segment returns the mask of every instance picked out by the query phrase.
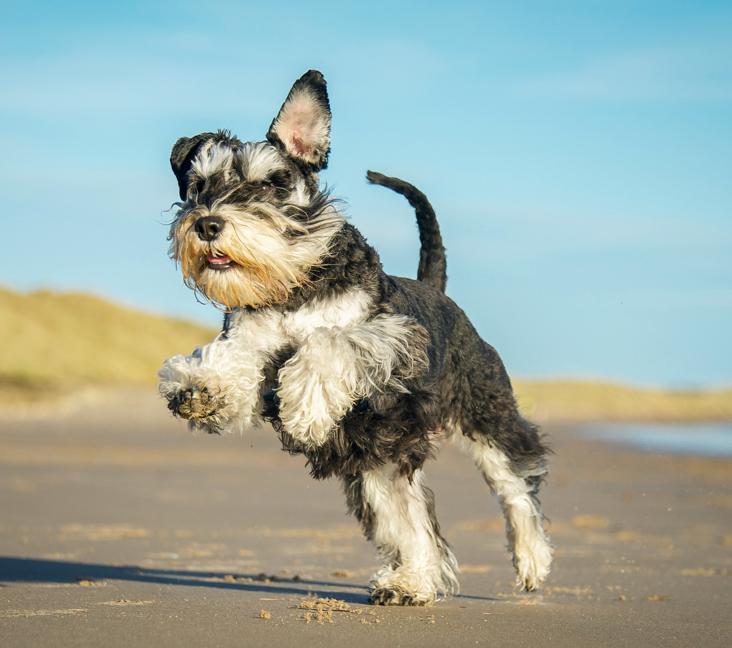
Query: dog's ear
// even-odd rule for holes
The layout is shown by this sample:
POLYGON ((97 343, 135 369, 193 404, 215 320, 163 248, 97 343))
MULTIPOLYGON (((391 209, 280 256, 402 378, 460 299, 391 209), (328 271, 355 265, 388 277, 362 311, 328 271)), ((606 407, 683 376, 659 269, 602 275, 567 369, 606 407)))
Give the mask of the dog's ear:
POLYGON ((327 167, 330 143, 331 114, 325 79, 319 71, 310 70, 294 83, 277 116, 272 123, 267 134, 267 140, 282 150, 306 169, 315 173, 327 167))
POLYGON ((178 182, 180 196, 181 200, 185 200, 187 195, 188 181, 188 172, 195 157, 201 145, 208 139, 215 135, 212 133, 202 133, 191 138, 183 137, 177 140, 171 152, 170 163, 178 182))

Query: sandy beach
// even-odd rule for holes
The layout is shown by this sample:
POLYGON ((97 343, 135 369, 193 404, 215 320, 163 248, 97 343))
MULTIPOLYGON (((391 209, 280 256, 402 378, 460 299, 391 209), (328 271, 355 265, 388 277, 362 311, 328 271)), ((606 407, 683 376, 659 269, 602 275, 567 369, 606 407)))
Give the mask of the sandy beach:
POLYGON ((582 438, 572 426, 547 427, 555 453, 543 498, 557 555, 554 571, 545 587, 535 595, 516 592, 498 505, 467 458, 448 446, 425 470, 436 493, 439 517, 462 565, 462 595, 426 608, 379 608, 367 605, 366 583, 377 560, 354 521, 347 517, 338 481, 315 482, 307 475, 303 459, 282 453, 272 432, 264 428, 244 437, 193 437, 151 394, 134 392, 114 402, 91 404, 63 417, 0 421, 0 634, 3 646, 184 645, 249 646, 334 645, 363 646, 530 645, 575 646, 728 646, 732 641, 732 460, 654 454, 582 438))

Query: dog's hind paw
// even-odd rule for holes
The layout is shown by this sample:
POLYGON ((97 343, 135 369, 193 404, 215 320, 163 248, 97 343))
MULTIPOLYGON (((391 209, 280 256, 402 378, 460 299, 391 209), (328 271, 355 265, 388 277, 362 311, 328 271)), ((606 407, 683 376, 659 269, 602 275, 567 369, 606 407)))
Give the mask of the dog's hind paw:
POLYGON ((533 546, 516 551, 514 562, 517 574, 516 584, 524 590, 530 592, 537 590, 546 579, 549 574, 552 562, 552 550, 543 533, 535 541, 533 546))

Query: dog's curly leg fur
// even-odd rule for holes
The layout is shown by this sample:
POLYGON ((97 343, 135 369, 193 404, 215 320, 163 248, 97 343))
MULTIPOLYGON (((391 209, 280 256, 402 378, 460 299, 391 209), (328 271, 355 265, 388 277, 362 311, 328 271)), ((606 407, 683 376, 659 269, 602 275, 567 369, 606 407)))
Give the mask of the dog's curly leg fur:
POLYGON ((349 508, 360 521, 368 539, 375 543, 383 560, 383 566, 370 580, 370 597, 372 602, 379 605, 427 605, 442 597, 455 593, 459 590, 457 562, 450 547, 441 534, 435 514, 434 495, 426 485, 423 470, 417 470, 410 476, 400 474, 398 467, 392 464, 385 465, 344 480, 349 508))
POLYGON ((424 351, 426 332, 410 318, 398 315, 381 314, 369 320, 346 327, 319 328, 309 335, 293 357, 285 363, 278 375, 279 384, 280 418, 286 432, 306 446, 317 447, 326 442, 334 426, 349 410, 357 400, 367 398, 374 393, 389 388, 406 391, 403 381, 417 375, 426 367, 427 361, 424 351))
POLYGON ((242 431, 252 423, 259 410, 260 386, 263 379, 263 369, 270 356, 281 343, 281 335, 264 314, 251 315, 241 314, 233 326, 209 344, 196 350, 189 356, 176 355, 166 360, 159 372, 159 393, 168 400, 168 406, 174 414, 188 420, 191 428, 212 433, 242 431))

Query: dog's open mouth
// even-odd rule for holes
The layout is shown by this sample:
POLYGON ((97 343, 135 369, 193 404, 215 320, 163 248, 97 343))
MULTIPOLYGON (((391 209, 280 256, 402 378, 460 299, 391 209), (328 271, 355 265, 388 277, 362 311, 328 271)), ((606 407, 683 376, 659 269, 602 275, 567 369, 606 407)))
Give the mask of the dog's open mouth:
POLYGON ((208 255, 206 261, 207 259, 207 265, 209 269, 220 270, 225 270, 230 268, 235 264, 228 256, 224 255, 219 256, 213 255, 208 255))

